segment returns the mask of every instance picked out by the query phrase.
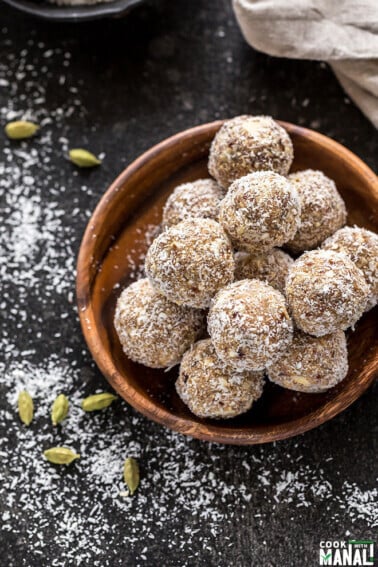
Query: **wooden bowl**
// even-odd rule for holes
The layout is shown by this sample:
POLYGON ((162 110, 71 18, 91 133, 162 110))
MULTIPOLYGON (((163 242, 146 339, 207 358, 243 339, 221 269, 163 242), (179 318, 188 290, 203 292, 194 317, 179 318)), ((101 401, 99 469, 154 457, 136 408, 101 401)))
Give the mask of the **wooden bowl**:
MULTIPOLYGON (((122 288, 133 281, 141 257, 147 249, 145 234, 150 232, 150 225, 159 225, 163 205, 174 187, 181 183, 208 176, 207 160, 210 143, 222 123, 220 121, 196 127, 178 134, 158 144, 133 162, 114 182, 103 196, 87 226, 80 249, 77 268, 77 295, 79 314, 84 335, 93 356, 102 372, 116 391, 135 408, 149 418, 183 434, 210 441, 242 445, 264 443, 291 437, 316 427, 343 411, 365 391, 378 373, 378 308, 364 315, 348 338, 350 372, 344 381, 324 394, 301 394, 267 383, 262 397, 247 414, 230 420, 203 420, 193 415, 177 396, 174 385, 178 372, 178 366, 168 372, 147 368, 129 360, 123 353, 113 325, 113 317, 116 300, 122 288)), ((294 171, 308 168, 319 169, 334 180, 346 202, 349 213, 349 224, 356 224, 378 232, 378 182, 376 176, 358 157, 336 142, 316 132, 282 122, 292 138, 295 152, 294 171)))

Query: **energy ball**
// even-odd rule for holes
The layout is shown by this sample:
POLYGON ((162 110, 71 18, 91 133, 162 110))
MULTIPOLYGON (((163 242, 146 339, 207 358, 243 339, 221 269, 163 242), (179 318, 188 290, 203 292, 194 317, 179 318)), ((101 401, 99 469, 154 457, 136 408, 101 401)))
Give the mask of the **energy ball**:
POLYGON ((327 250, 316 250, 303 254, 290 268, 286 284, 286 295, 291 313, 297 326, 303 331, 317 337, 332 333, 338 330, 344 330, 354 325, 364 312, 370 292, 370 288, 366 282, 362 273, 345 254, 327 250))
POLYGON ((301 223, 293 239, 286 244, 287 248, 294 253, 297 253, 315 248, 321 244, 324 240, 345 224, 347 214, 345 204, 336 187, 334 181, 328 178, 320 171, 308 169, 291 174, 288 179, 297 190, 301 204, 301 223))
POLYGON ((291 239, 297 231, 300 221, 300 201, 296 190, 282 175, 270 171, 249 174, 235 181, 221 203, 219 221, 226 231, 236 248, 259 254, 264 250, 281 246, 291 239))
POLYGON ((309 393, 316 393, 323 392, 333 387, 344 379, 348 371, 348 357, 346 341, 344 332, 340 331, 317 338, 296 330, 293 338, 293 342, 281 358, 268 368, 268 376, 271 381, 287 389, 309 393))
POLYGON ((256 279, 264 281, 268 284, 282 293, 284 293, 286 280, 290 267, 294 261, 288 254, 279 249, 274 249, 262 255, 254 255, 243 252, 238 252, 235 256, 235 280, 250 279, 256 279))
POLYGON ((226 367, 220 361, 210 340, 206 339, 198 342, 184 354, 180 368, 179 378, 176 382, 176 389, 179 396, 194 414, 202 418, 232 418, 249 410, 254 402, 262 395, 264 380, 262 372, 251 372, 245 371, 239 372, 226 367))
POLYGON ((146 273, 153 286, 170 300, 180 305, 187 305, 194 308, 207 308, 213 296, 224 286, 233 281, 234 275, 234 261, 232 247, 222 227, 216 221, 209 219, 188 219, 170 228, 155 239, 147 253, 145 267, 146 273))
POLYGON ((241 280, 226 287, 217 294, 213 300, 208 317, 208 331, 218 356, 223 363, 241 372, 251 370, 261 370, 269 366, 279 358, 292 342, 293 325, 286 308, 284 296, 279 292, 260 280, 241 280))
POLYGON ((210 149, 208 168, 210 173, 218 182, 221 186, 227 188, 235 180, 252 172, 272 170, 282 175, 288 175, 293 159, 293 145, 287 132, 269 116, 256 116, 242 115, 225 122, 215 136, 210 149))
POLYGON ((177 305, 169 301, 162 295, 155 291, 147 279, 141 279, 123 290, 117 302, 114 320, 114 325, 124 352, 131 360, 153 368, 161 368, 170 367, 180 362, 182 355, 199 337, 205 329, 204 313, 191 308, 177 305))
POLYGON ((332 236, 323 243, 322 248, 326 250, 331 250, 345 253, 362 272, 371 289, 368 301, 367 309, 370 309, 376 305, 378 301, 378 235, 370 231, 354 226, 356 227, 345 227, 339 230, 332 236))
POLYGON ((166 228, 177 224, 183 220, 191 218, 209 218, 218 221, 220 201, 224 198, 224 191, 214 180, 208 179, 198 179, 200 180, 179 185, 168 198, 163 210, 163 226, 166 228))

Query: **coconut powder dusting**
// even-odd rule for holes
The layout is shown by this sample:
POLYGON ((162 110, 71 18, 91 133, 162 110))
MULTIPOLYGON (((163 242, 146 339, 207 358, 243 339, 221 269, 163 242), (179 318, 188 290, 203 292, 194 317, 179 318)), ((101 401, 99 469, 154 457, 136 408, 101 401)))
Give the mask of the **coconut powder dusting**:
MULTIPOLYGON (((339 444, 328 437, 320 455, 311 454, 305 438, 261 447, 240 448, 202 443, 169 431, 143 418, 120 399, 104 412, 88 415, 79 408, 84 396, 109 389, 95 367, 81 337, 74 300, 75 258, 83 229, 100 194, 95 194, 84 177, 58 170, 52 159, 58 152, 65 153, 69 144, 69 124, 73 117, 85 129, 85 110, 80 97, 82 83, 69 80, 71 52, 51 49, 31 38, 16 56, 11 45, 0 62, 0 122, 30 117, 43 127, 36 140, 15 145, 6 141, 0 151, 0 194, 3 219, 0 229, 0 271, 2 290, 0 302, 3 321, 0 348, 1 433, 0 440, 0 497, 4 555, 11 546, 24 550, 25 565, 112 567, 125 564, 127 557, 134 557, 134 565, 153 565, 157 548, 165 550, 168 566, 170 556, 182 558, 181 565, 193 566, 210 557, 221 565, 225 554, 235 546, 235 534, 247 531, 254 544, 245 554, 256 561, 271 557, 270 532, 278 529, 276 521, 289 516, 304 525, 312 516, 327 517, 338 536, 376 534, 378 515, 376 479, 369 481, 348 478, 348 473, 331 453, 339 444), (48 447, 62 443, 80 453, 82 458, 69 467, 56 468, 44 460, 41 453, 48 447), (125 456, 137 457, 141 468, 141 485, 133 498, 120 495, 126 490, 121 477, 125 456), (35 399, 35 418, 28 429, 19 422, 16 407, 17 393, 25 387, 35 399), (58 428, 51 427, 49 412, 54 398, 63 392, 70 398, 70 413, 58 428), (54 107, 39 79, 41 72, 52 80, 58 67, 62 72, 55 77, 65 95, 63 104, 54 107), (28 55, 28 48, 37 49, 42 66, 35 67, 28 55)), ((6 29, 1 30, 1 39, 9 45, 6 29)), ((8 567, 17 565, 7 558, 8 567)))

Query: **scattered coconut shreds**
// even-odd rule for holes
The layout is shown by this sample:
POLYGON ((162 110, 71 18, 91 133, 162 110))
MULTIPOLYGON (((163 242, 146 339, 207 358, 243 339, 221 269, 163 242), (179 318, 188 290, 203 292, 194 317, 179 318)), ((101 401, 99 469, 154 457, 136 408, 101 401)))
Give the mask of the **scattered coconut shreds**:
MULTIPOLYGON (((69 72, 71 54, 61 49, 53 51, 31 37, 26 40, 24 49, 16 55, 3 27, 0 37, 5 47, 0 63, 0 122, 28 118, 41 125, 41 131, 33 140, 14 144, 4 138, 0 154, 0 192, 2 219, 0 226, 0 277, 2 284, 0 304, 3 321, 0 343, 0 493, 2 530, 8 546, 23 554, 27 565, 115 567, 133 559, 133 565, 153 565, 157 549, 165 549, 167 565, 196 566, 207 552, 221 561, 234 544, 236 530, 257 542, 248 553, 267 564, 273 554, 267 543, 275 532, 274 518, 285 517, 288 508, 302 524, 311 513, 324 518, 341 534, 346 528, 368 538, 378 525, 376 480, 362 487, 346 479, 349 472, 335 460, 328 463, 326 456, 319 467, 318 457, 307 451, 307 464, 302 463, 305 439, 262 447, 242 448, 205 444, 177 435, 143 418, 120 400, 104 411, 88 415, 79 408, 82 398, 97 391, 110 390, 101 378, 84 346, 74 305, 75 259, 84 226, 105 185, 92 192, 73 169, 58 168, 56 156, 67 152, 73 120, 85 132, 86 122, 80 97, 81 81, 73 82, 69 72), (81 459, 68 466, 56 467, 45 461, 41 452, 54 445, 64 445, 81 454, 81 459), (123 480, 123 462, 128 455, 139 459, 142 480, 134 496, 128 496, 123 480), (35 417, 29 428, 20 424, 16 407, 18 391, 27 389, 34 398, 35 417), (52 401, 63 391, 70 399, 69 417, 55 429, 50 423, 52 401), (62 89, 62 105, 55 107, 47 101, 45 84, 51 81, 62 89), (336 466, 340 473, 340 485, 334 487, 327 477, 336 466), (27 56, 31 46, 36 59, 27 56)), ((135 264, 135 277, 142 276, 139 267, 135 264)))
MULTIPOLYGON (((59 566, 64 555, 69 565, 114 565, 112 552, 117 553, 117 547, 109 553, 113 539, 119 543, 117 531, 122 529, 123 543, 131 550, 140 550, 140 541, 153 542, 157 532, 172 530, 161 545, 167 545, 173 537, 188 556, 188 565, 196 558, 190 555, 193 538, 208 546, 219 536, 233 540, 227 533, 234 525, 236 518, 255 517, 256 527, 269 525, 271 514, 276 515, 288 507, 297 515, 303 509, 323 508, 332 504, 333 523, 344 525, 346 513, 349 522, 364 533, 378 526, 377 489, 364 490, 345 480, 339 490, 334 489, 323 469, 298 462, 303 449, 302 443, 294 443, 289 454, 281 451, 275 445, 250 451, 213 445, 201 451, 201 444, 160 428, 136 415, 122 402, 115 402, 120 407, 89 416, 79 408, 87 386, 82 383, 81 368, 53 354, 39 364, 32 364, 15 347, 7 342, 8 352, 13 352, 13 360, 0 366, 0 387, 6 394, 7 408, 2 417, 2 426, 9 435, 0 438, 3 475, 0 491, 4 511, 2 517, 3 531, 23 534, 32 549, 45 553, 53 538, 56 560, 52 565, 59 566), (42 457, 43 450, 60 442, 81 454, 81 459, 68 467, 52 467, 42 457), (141 485, 133 497, 127 497, 122 478, 123 463, 126 456, 135 456, 141 465, 142 475, 141 485), (33 396, 36 408, 35 419, 28 429, 19 423, 15 409, 18 391, 25 387, 33 396), (48 410, 56 395, 64 390, 68 394, 71 402, 69 415, 57 431, 50 424, 48 410), (193 515, 201 528, 199 533, 182 532, 182 523, 192 522, 193 515), (237 476, 237 484, 232 481, 221 465, 229 457, 237 476)), ((140 553, 136 564, 143 563, 140 553)))

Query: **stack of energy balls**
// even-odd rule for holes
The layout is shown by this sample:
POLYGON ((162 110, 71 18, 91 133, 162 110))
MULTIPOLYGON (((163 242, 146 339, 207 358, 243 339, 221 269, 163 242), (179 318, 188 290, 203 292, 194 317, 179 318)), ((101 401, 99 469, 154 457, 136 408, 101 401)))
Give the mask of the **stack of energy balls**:
POLYGON ((345 205, 333 181, 319 171, 307 170, 289 174, 293 159, 293 145, 287 132, 269 116, 239 116, 224 123, 212 142, 209 159, 209 171, 214 179, 203 179, 181 185, 168 197, 163 213, 163 231, 153 242, 147 253, 145 265, 146 278, 131 284, 118 299, 114 323, 124 351, 129 358, 150 367, 165 368, 181 363, 175 390, 196 416, 211 418, 230 418, 247 411, 262 394, 265 374, 273 382, 285 388, 308 393, 323 392, 339 383, 347 375, 348 363, 345 330, 353 326, 365 311, 373 307, 378 301, 378 235, 359 227, 344 227, 347 215, 345 205))

